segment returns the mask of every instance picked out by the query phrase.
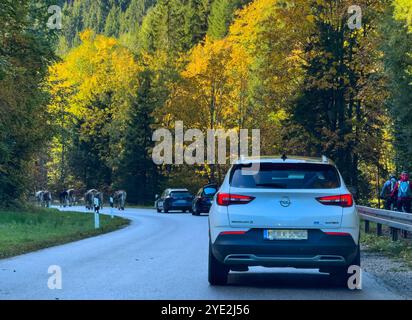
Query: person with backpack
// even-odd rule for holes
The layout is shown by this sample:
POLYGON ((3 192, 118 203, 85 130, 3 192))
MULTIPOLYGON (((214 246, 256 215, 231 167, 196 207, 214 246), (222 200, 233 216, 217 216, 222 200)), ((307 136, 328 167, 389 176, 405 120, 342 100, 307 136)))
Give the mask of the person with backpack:
POLYGON ((403 211, 409 213, 411 213, 411 201, 412 197, 411 184, 409 178, 409 174, 405 171, 401 173, 400 179, 396 184, 392 193, 393 196, 397 196, 397 210, 402 212, 403 211))
POLYGON ((385 200, 384 207, 387 210, 392 210, 396 207, 397 203, 396 202, 396 195, 392 194, 394 189, 397 182, 396 176, 392 173, 389 178, 385 183, 383 186, 380 196, 381 199, 385 200))

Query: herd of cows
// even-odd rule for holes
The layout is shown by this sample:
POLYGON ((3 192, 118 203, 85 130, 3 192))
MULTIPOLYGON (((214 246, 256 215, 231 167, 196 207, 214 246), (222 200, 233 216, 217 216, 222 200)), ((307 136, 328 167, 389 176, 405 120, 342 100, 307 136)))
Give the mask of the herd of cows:
MULTIPOLYGON (((91 189, 85 192, 82 197, 80 192, 73 189, 69 189, 63 191, 59 193, 59 205, 62 207, 69 207, 77 205, 84 203, 87 210, 92 210, 94 207, 94 199, 99 197, 100 206, 102 209, 104 201, 104 193, 95 189, 91 189)), ((126 202, 127 193, 123 190, 118 190, 109 195, 109 205, 120 210, 124 210, 126 202)), ((48 207, 52 206, 53 200, 52 193, 47 190, 36 191, 35 195, 36 201, 40 207, 48 207)))

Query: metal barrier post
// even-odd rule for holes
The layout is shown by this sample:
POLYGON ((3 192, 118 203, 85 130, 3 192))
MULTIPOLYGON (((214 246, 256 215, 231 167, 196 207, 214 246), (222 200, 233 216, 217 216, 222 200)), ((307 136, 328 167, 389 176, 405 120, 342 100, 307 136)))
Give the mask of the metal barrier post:
POLYGON ((398 239, 398 229, 391 227, 392 241, 397 241, 398 239))
POLYGON ((377 226, 377 236, 382 236, 382 224, 378 223, 377 226))
POLYGON ((365 223, 365 233, 369 233, 370 229, 369 221, 366 220, 365 223))

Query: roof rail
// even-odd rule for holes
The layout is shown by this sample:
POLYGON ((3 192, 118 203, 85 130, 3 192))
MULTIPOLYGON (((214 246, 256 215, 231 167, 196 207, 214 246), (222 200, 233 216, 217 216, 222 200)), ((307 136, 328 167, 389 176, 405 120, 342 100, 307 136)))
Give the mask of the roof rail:
POLYGON ((329 159, 324 155, 322 155, 322 162, 325 163, 329 163, 329 159))

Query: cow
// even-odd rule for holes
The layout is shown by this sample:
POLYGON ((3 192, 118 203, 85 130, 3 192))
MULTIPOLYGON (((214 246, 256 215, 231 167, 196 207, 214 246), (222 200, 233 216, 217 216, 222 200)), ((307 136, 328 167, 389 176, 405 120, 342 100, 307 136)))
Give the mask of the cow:
POLYGON ((87 191, 84 196, 85 206, 87 210, 92 210, 94 207, 94 201, 93 201, 96 196, 98 196, 100 200, 100 209, 104 208, 103 207, 103 194, 97 190, 95 189, 91 189, 87 191))
POLYGON ((63 190, 59 195, 60 202, 60 206, 66 207, 67 206, 71 207, 72 206, 76 204, 76 194, 74 189, 63 190))
POLYGON ((114 206, 120 210, 124 210, 125 208, 126 199, 127 195, 126 191, 122 190, 117 190, 113 195, 114 206))
POLYGON ((70 207, 75 205, 76 203, 76 193, 74 189, 69 189, 66 191, 68 195, 68 206, 70 207))
POLYGON ((39 206, 43 205, 42 204, 43 194, 44 191, 37 191, 35 194, 36 201, 39 206))
POLYGON ((66 207, 68 204, 68 198, 69 196, 67 191, 65 190, 61 192, 60 192, 59 196, 60 204, 61 207, 66 207))
POLYGON ((50 191, 46 190, 42 191, 37 191, 35 195, 38 203, 40 206, 49 208, 52 202, 52 195, 50 191))

